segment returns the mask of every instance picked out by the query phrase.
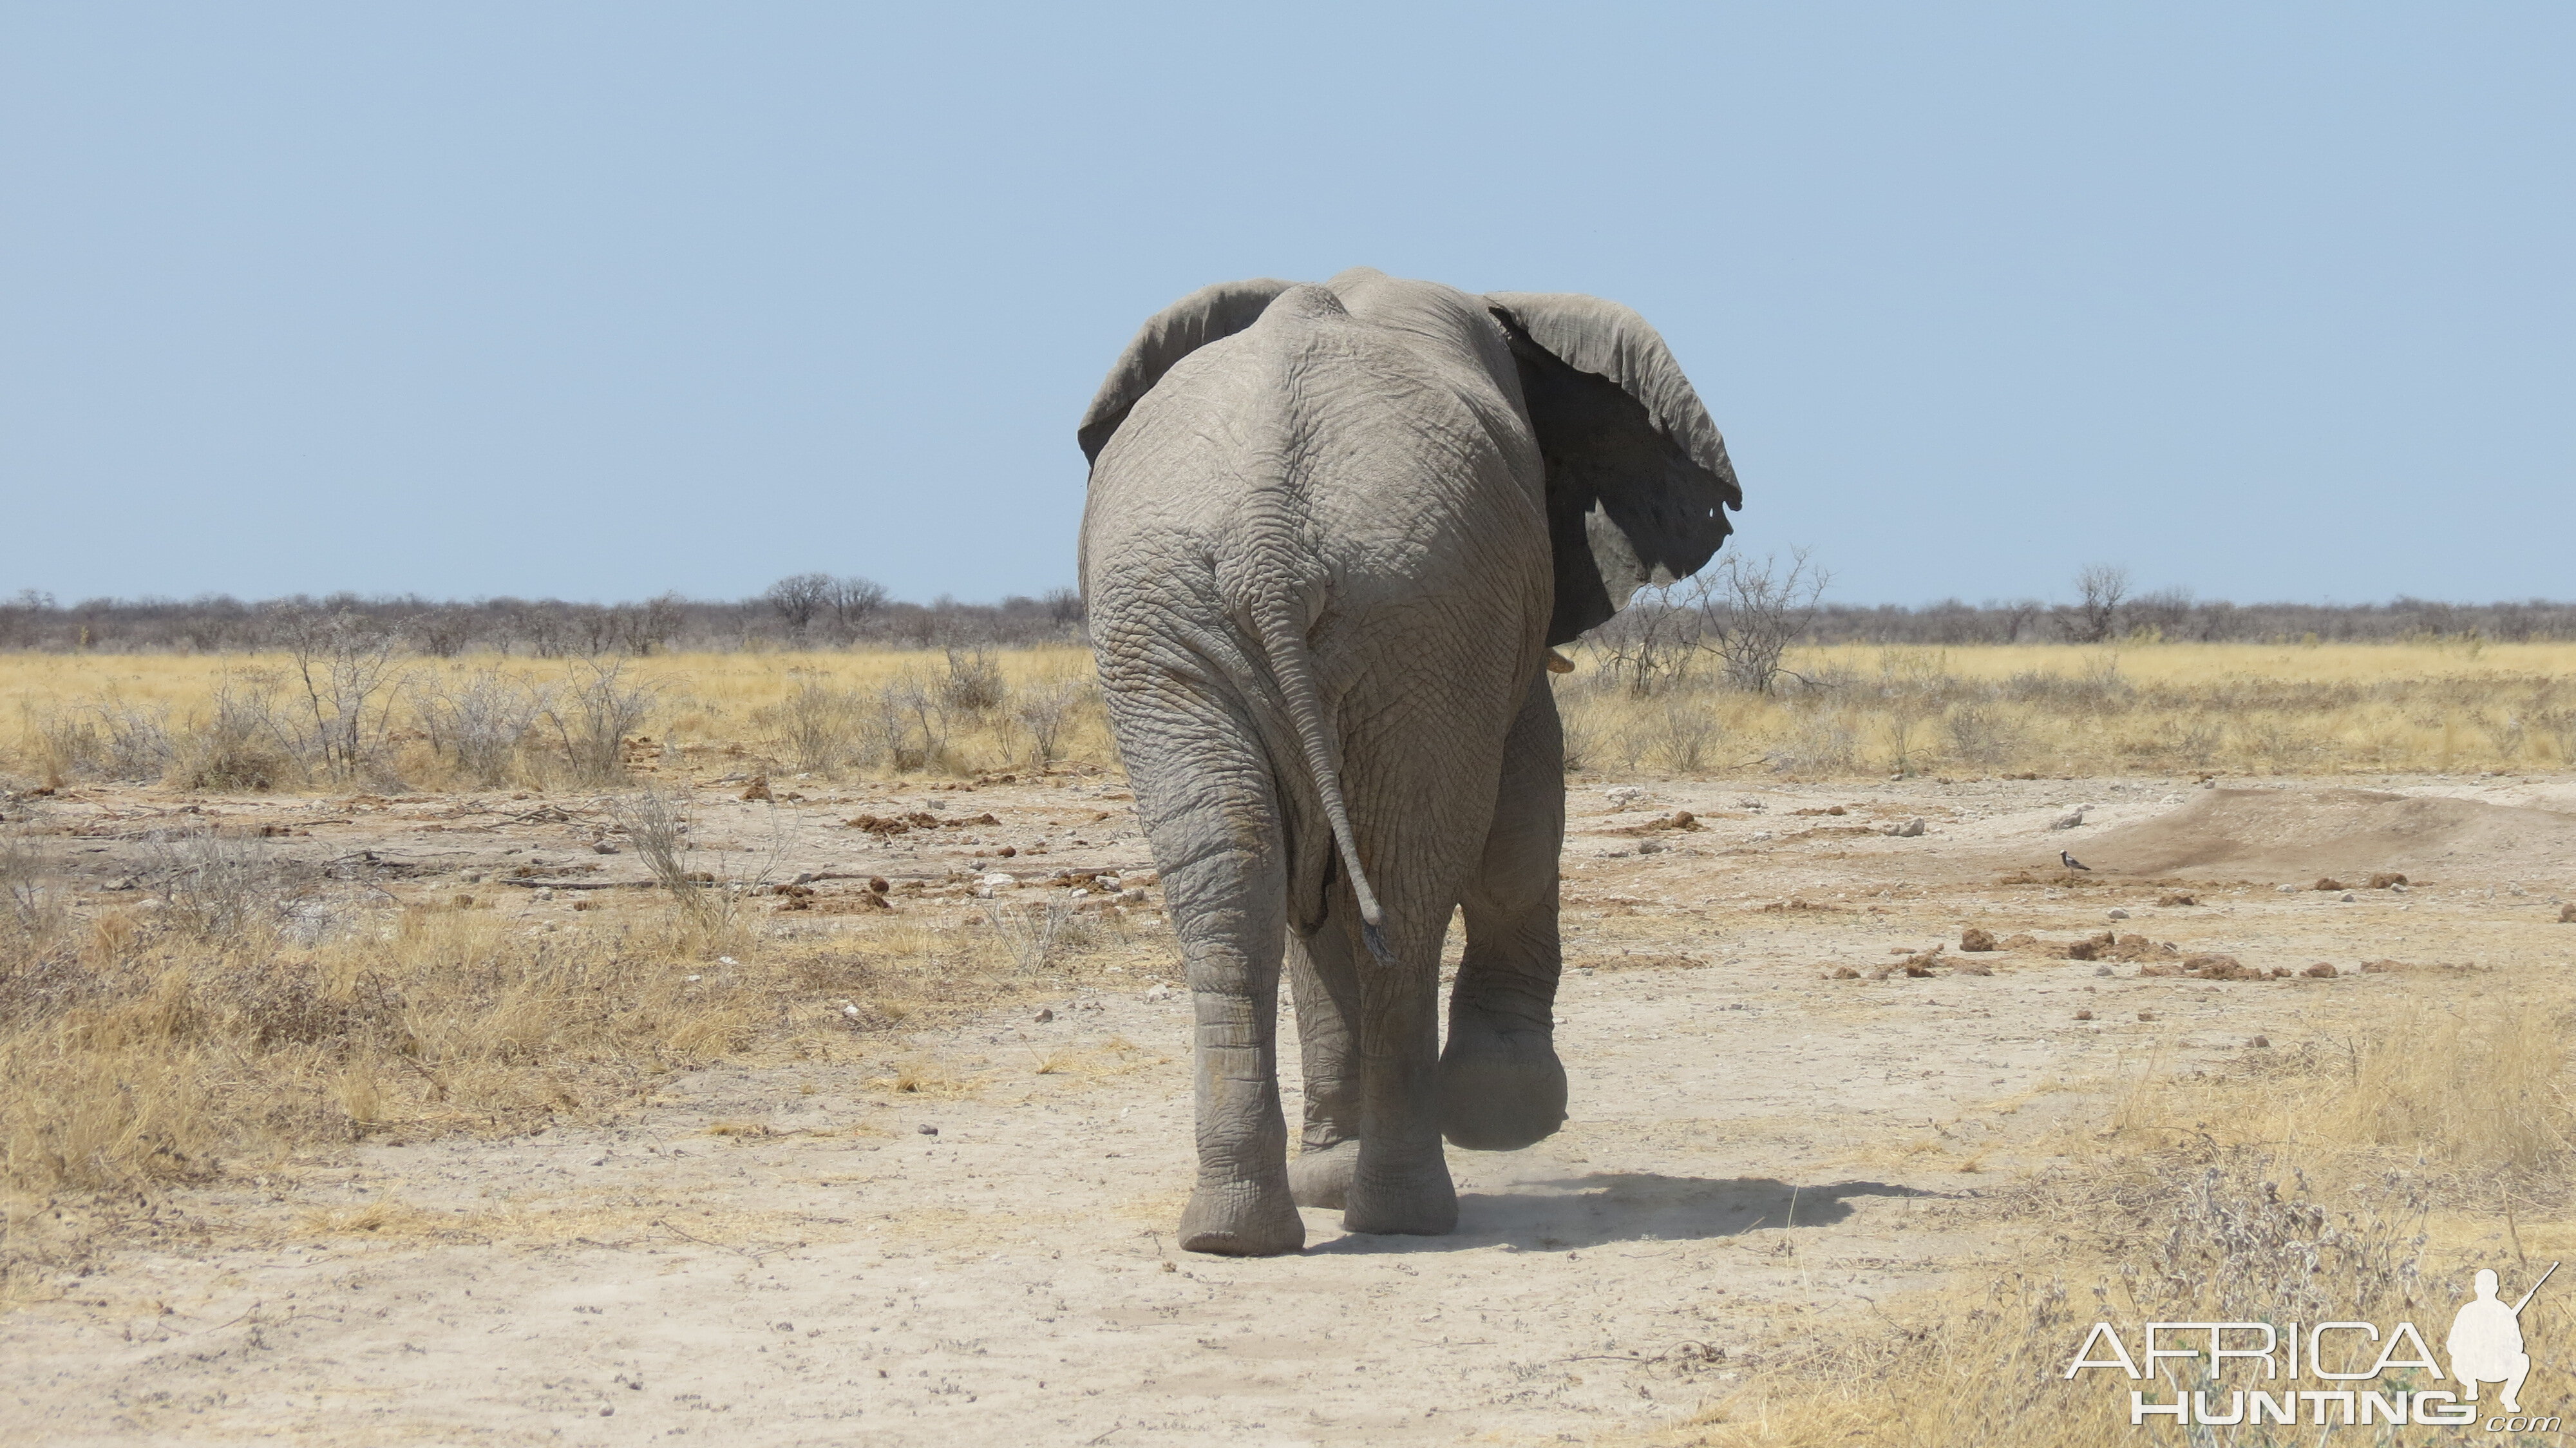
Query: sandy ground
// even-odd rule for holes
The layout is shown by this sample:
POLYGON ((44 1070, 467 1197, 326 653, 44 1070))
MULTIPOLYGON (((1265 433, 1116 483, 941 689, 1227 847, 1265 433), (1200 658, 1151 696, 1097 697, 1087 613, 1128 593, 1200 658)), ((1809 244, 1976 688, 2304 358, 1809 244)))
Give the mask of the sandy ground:
MULTIPOLYGON (((2576 781, 2560 778, 2333 781, 2005 780, 1797 786, 1725 780, 1574 785, 1560 1046, 1574 1078, 1573 1120, 1559 1137, 1515 1155, 1454 1152, 1462 1227, 1446 1239, 1352 1237, 1314 1211, 1303 1255, 1244 1262, 1176 1253, 1169 1236, 1190 1177, 1186 998, 1150 974, 1096 975, 1062 997, 946 1030, 880 1038, 861 1061, 696 1072, 610 1120, 504 1141, 450 1140, 316 1152, 182 1195, 161 1210, 184 1227, 100 1253, 0 1322, 0 1440, 54 1444, 200 1443, 1243 1444, 1581 1441, 1687 1417, 1786 1334, 1939 1280, 2004 1240, 2000 1191, 2102 1115, 2105 1087, 2150 1054, 2190 1071, 2348 1021, 2394 981, 2359 964, 2576 964, 2576 926, 2556 923, 2576 887, 2576 781), (2267 971, 2334 964, 2336 978, 2206 981, 2045 951, 2105 928, 2267 971), (2041 948, 1962 954, 1965 927, 2039 936, 2041 948), (2406 872, 2407 889, 2307 889, 2334 873, 2406 872), (894 1061, 927 1072, 930 1091, 891 1090, 894 1061)), ((962 790, 820 789, 770 807, 709 780, 694 795, 699 841, 738 874, 826 874, 819 902, 886 876, 898 908, 953 928, 978 875, 1144 867, 1125 793, 1104 778, 1063 777, 962 790), (989 822, 871 835, 843 821, 905 812, 989 822)), ((114 789, 41 802, 92 888, 127 884, 152 830, 201 821, 291 829, 277 843, 401 900, 498 889, 535 930, 622 893, 499 885, 509 870, 570 884, 640 879, 632 856, 592 854, 600 816, 581 799, 192 800, 114 789)), ((769 919, 788 932, 844 928, 821 911, 769 919)))

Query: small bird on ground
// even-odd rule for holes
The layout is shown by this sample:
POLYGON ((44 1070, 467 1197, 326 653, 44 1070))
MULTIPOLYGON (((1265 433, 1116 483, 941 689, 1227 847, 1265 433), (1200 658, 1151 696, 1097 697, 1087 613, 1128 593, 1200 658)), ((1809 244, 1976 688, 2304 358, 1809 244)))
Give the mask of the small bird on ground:
POLYGON ((2067 869, 2090 872, 2090 868, 2074 858, 2069 852, 2061 850, 2061 862, 2067 869))

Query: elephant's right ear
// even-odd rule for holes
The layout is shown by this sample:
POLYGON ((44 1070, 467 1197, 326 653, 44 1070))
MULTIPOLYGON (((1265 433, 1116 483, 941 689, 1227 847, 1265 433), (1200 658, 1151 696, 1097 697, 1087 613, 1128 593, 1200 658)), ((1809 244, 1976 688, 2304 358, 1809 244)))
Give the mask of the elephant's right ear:
POLYGON ((1159 312, 1143 325, 1110 371, 1079 424, 1078 442, 1088 461, 1094 461, 1132 409, 1172 366, 1200 347, 1248 328, 1277 296, 1296 284, 1270 278, 1214 284, 1192 293, 1159 312))
POLYGON ((1721 436, 1660 336, 1636 312, 1615 303, 1576 294, 1491 293, 1484 300, 1508 335, 1530 419, 1546 467, 1547 507, 1554 555, 1555 601, 1547 642, 1558 645, 1607 620, 1642 586, 1668 583, 1699 570, 1732 531, 1724 510, 1741 508, 1742 494, 1721 436))

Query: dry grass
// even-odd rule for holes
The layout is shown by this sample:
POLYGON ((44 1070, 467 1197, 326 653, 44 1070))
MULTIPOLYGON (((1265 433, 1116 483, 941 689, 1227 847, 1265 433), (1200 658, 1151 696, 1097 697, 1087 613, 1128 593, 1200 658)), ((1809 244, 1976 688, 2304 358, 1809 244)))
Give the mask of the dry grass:
MULTIPOLYGON (((1064 992, 1080 973, 1162 947, 1115 930, 1065 931, 1034 966, 978 917, 948 928, 916 917, 861 921, 828 937, 766 939, 733 917, 686 904, 695 894, 654 897, 535 929, 489 908, 393 907, 294 870, 256 840, 201 836, 172 841, 138 904, 89 915, 68 910, 28 841, 0 833, 0 1127, 0 1297, 14 1272, 61 1251, 60 1232, 28 1226, 39 1204, 151 1200, 165 1187, 214 1178, 228 1161, 367 1139, 514 1133, 631 1104, 667 1075, 721 1059, 861 1062, 879 1054, 887 1031, 936 1028, 1021 995, 1064 992)), ((934 1060, 895 1062, 882 1088, 942 1096, 973 1086, 934 1060)))
POLYGON ((346 716, 327 698, 317 714, 287 657, 0 654, 0 762, 55 786, 83 779, 156 780, 203 790, 542 787, 722 766, 804 772, 969 774, 1114 758, 1086 651, 1065 647, 1009 651, 669 655, 600 663, 506 658, 407 661, 393 667, 362 708, 346 716))
MULTIPOLYGON (((0 760, 53 784, 84 778, 153 778, 208 789, 332 787, 351 780, 418 789, 532 785, 722 767, 822 774, 972 773, 1115 761, 1086 652, 1070 647, 985 653, 905 651, 672 655, 625 661, 607 697, 586 663, 489 658, 405 663, 384 692, 380 747, 337 772, 287 724, 302 726, 283 657, 0 655, 0 760)), ((2102 646, 1793 649, 1785 663, 1798 682, 1767 696, 1725 689, 1708 670, 1642 698, 1606 677, 1603 656, 1577 648, 1578 672, 1558 684, 1578 767, 1688 775, 1755 771, 1813 778, 1910 773, 2087 775, 2235 770, 2282 774, 2576 767, 2576 644, 2415 643, 2318 646, 2130 643, 2102 646)))
POLYGON ((1723 689, 1707 669, 1641 696, 1608 673, 1606 657, 1578 650, 1578 671, 1558 685, 1572 753, 1579 766, 1628 774, 1646 769, 1680 775, 1764 771, 1810 779, 1900 773, 2101 775, 2233 770, 2275 774, 2576 768, 2576 644, 2203 645, 2133 644, 2113 647, 1838 648, 1791 651, 1786 668, 1803 680, 1766 695, 1723 689))
POLYGON ((0 1070, 13 1084, 0 1106, 0 1182, 17 1191, 133 1190, 213 1172, 221 1157, 265 1143, 346 1140, 374 1134, 517 1128, 634 1088, 650 1077, 741 1051, 777 1016, 777 990, 760 969, 693 962, 679 952, 679 932, 663 920, 540 935, 512 928, 492 912, 413 909, 361 920, 317 944, 299 945, 266 921, 246 918, 217 934, 130 912, 102 918, 17 956, 1 985, 0 1070))
MULTIPOLYGON (((2122 1445, 2144 1441, 2126 1415, 2130 1388, 2152 1388, 2161 1401, 2204 1380, 2137 1384, 2111 1371, 2065 1376, 2093 1322, 2111 1322, 2135 1351, 2139 1328, 2151 1322, 2413 1322, 2437 1350, 2477 1267, 2498 1268, 2513 1296, 2576 1241, 2567 1185, 2575 1123, 2565 1035, 2576 993, 2534 973, 2435 995, 2429 988, 2383 1003, 2372 1030, 2213 1077, 2178 1077, 2147 1061, 2112 1093, 2108 1122, 2079 1136, 2070 1163, 2013 1192, 2004 1206, 2028 1229, 1983 1272, 1835 1332, 1808 1330, 1777 1345, 1746 1382, 1659 1442, 1775 1448, 1859 1445, 2122 1445)), ((2576 1392, 2576 1295, 2552 1287, 2522 1319, 2535 1366, 2523 1403, 2561 1412, 2576 1392)), ((2315 1441, 2315 1425, 2197 1429, 2193 1442, 2259 1444, 2315 1441)), ((2359 1387, 2459 1386, 2398 1380, 2359 1387)), ((2221 1388, 2247 1386, 2237 1368, 2221 1388)), ((2526 1441, 2499 1431, 2483 1441, 2526 1441)))

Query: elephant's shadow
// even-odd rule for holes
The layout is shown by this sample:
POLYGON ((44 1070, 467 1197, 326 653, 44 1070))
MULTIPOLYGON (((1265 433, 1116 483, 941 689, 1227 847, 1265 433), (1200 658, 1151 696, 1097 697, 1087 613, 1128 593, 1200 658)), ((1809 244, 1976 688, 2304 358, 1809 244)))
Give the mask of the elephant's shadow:
POLYGON ((1314 1252, 1355 1254, 1476 1249, 1507 1243, 1528 1250, 1569 1250, 1618 1242, 1700 1240, 1736 1236, 1763 1229, 1836 1225, 1852 1217, 1852 1199, 1868 1197, 1938 1197, 1946 1194, 1870 1180, 1804 1186, 1770 1178, 1707 1179, 1632 1172, 1601 1172, 1566 1178, 1531 1180, 1496 1190, 1461 1192, 1459 1223, 1453 1234, 1436 1238, 1351 1234, 1313 1247, 1314 1252))

